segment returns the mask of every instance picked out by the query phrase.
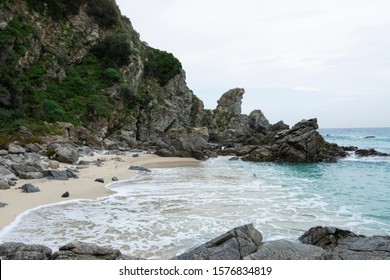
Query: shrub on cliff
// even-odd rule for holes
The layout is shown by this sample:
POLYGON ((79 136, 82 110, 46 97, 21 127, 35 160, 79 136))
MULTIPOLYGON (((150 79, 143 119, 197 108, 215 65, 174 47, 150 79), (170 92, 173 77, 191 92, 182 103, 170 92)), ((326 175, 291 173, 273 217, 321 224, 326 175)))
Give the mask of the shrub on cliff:
POLYGON ((127 35, 122 33, 123 34, 118 34, 106 37, 104 41, 96 45, 91 48, 91 53, 101 60, 106 68, 117 68, 129 64, 131 52, 131 48, 128 40, 127 35))
POLYGON ((144 65, 145 76, 154 78, 158 81, 161 86, 165 86, 168 82, 168 81, 181 72, 182 66, 179 60, 170 53, 149 47, 148 48, 147 55, 147 59, 144 65))
POLYGON ((118 24, 119 22, 119 13, 114 1, 106 0, 89 0, 88 3, 88 7, 87 12, 89 16, 93 17, 99 26, 103 28, 109 28, 114 26, 118 24))

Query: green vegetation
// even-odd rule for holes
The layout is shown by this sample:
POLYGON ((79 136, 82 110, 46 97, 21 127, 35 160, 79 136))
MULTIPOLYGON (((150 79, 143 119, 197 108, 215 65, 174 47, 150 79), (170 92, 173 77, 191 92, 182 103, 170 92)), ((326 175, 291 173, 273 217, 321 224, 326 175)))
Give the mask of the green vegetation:
POLYGON ((81 5, 86 2, 84 0, 27 0, 28 8, 41 14, 45 11, 45 7, 47 7, 47 11, 49 15, 52 19, 59 20, 64 20, 70 15, 74 15, 78 13, 81 5))
POLYGON ((104 41, 98 44, 94 45, 91 49, 91 53, 93 54, 102 61, 104 67, 109 68, 117 68, 129 64, 131 52, 130 44, 129 44, 127 35, 123 33, 114 35, 110 36, 107 36, 104 41))
POLYGON ((145 66, 144 70, 145 72, 145 76, 154 78, 158 81, 161 86, 165 86, 168 82, 171 79, 180 73, 182 69, 182 66, 179 60, 170 53, 149 47, 147 53, 147 61, 145 62, 145 66))
POLYGON ((120 15, 114 1, 106 0, 26 0, 28 5, 29 9, 42 14, 46 11, 51 18, 55 20, 66 20, 69 16, 78 14, 80 8, 83 4, 87 3, 87 11, 88 15, 92 17, 101 28, 110 28, 118 24, 120 15))
POLYGON ((106 0, 88 0, 88 7, 87 11, 88 15, 94 18, 98 25, 102 28, 110 28, 117 25, 119 22, 119 17, 120 17, 118 9, 116 6, 114 1, 106 0))

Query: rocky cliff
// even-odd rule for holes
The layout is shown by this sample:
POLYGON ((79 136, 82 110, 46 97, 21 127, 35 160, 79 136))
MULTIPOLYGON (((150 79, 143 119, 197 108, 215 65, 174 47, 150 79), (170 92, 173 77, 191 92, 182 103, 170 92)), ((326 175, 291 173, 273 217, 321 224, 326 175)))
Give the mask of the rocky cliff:
POLYGON ((0 7, 0 147, 8 149, 9 144, 17 139, 23 147, 26 143, 62 143, 108 149, 154 148, 160 156, 179 156, 203 159, 216 154, 242 156, 244 160, 259 161, 303 162, 332 161, 346 154, 339 147, 326 143, 319 133, 316 119, 304 120, 291 129, 282 122, 271 125, 260 109, 246 115, 241 113, 241 103, 245 92, 243 88, 232 89, 223 94, 214 110, 205 110, 203 104, 187 86, 185 73, 179 61, 172 54, 152 48, 142 41, 128 18, 122 16, 114 0, 62 0, 56 1, 42 0, 1 0, 0 7))
POLYGON ((20 128, 29 135, 53 135, 65 128, 60 125, 48 127, 45 123, 67 122, 67 127, 84 127, 98 139, 98 143, 102 144, 104 139, 114 136, 126 146, 136 145, 138 141, 154 141, 172 127, 199 126, 203 112, 203 104, 186 85, 185 74, 180 63, 172 54, 152 48, 142 41, 128 18, 122 16, 114 0, 71 0, 67 1, 3 0, 0 3, 0 126, 4 145, 9 135, 16 135, 20 138, 20 128))

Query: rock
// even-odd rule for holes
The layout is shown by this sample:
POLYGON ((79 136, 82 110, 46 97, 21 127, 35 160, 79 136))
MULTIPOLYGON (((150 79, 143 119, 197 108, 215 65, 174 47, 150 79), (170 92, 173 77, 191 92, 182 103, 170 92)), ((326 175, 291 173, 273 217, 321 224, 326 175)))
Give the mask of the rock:
POLYGON ((262 234, 256 230, 250 223, 249 225, 242 226, 229 231, 226 233, 208 242, 207 243, 178 256, 174 259, 183 260, 238 260, 243 259, 256 252, 262 241, 262 234))
POLYGON ((69 147, 57 147, 59 148, 55 149, 55 159, 58 161, 63 163, 74 164, 79 160, 79 158, 77 150, 74 149, 69 147))
POLYGON ((375 136, 367 136, 363 138, 367 139, 374 139, 377 137, 375 136))
POLYGON ((48 179, 54 180, 58 180, 63 181, 69 180, 68 175, 66 170, 49 170, 47 171, 48 175, 47 174, 48 179))
POLYGON ((249 116, 249 125, 254 131, 258 132, 262 132, 267 130, 270 128, 270 124, 266 117, 264 115, 261 110, 255 110, 251 112, 249 116))
POLYGON ((0 150, 0 156, 3 156, 8 154, 8 151, 6 150, 0 150))
POLYGON ((51 259, 60 260, 120 260, 122 257, 122 253, 118 250, 113 249, 109 247, 103 247, 93 244, 78 242, 73 242, 61 247, 58 252, 55 252, 51 257, 51 259))
POLYGON ((337 160, 337 158, 347 156, 346 152, 340 147, 335 144, 327 143, 324 139, 316 130, 318 128, 317 119, 312 119, 308 120, 304 120, 298 123, 289 130, 280 132, 275 135, 274 139, 270 145, 264 145, 260 146, 242 159, 244 160, 266 162, 293 162, 297 163, 318 162, 328 162, 337 160))
POLYGON ((314 245, 322 248, 327 251, 323 255, 323 259, 362 260, 390 260, 390 236, 374 236, 368 237, 355 234, 350 231, 332 227, 323 227, 319 226, 310 229, 299 238, 302 243, 307 244, 314 245))
POLYGON ((135 154, 133 155, 131 156, 135 158, 139 157, 139 154, 135 154))
POLYGON ((90 147, 86 146, 82 146, 84 147, 79 147, 78 150, 79 156, 93 156, 94 154, 93 150, 90 147))
POLYGON ((0 167, 0 178, 7 179, 11 179, 16 178, 16 175, 12 172, 6 168, 1 166, 0 167))
POLYGON ((248 256, 247 259, 252 260, 320 260, 325 250, 319 247, 311 245, 303 244, 296 241, 295 242, 286 240, 277 240, 275 241, 265 242, 260 246, 256 252, 248 256))
POLYGON ((11 154, 22 154, 26 153, 26 150, 22 147, 18 145, 11 143, 13 144, 10 144, 8 148, 8 152, 11 154))
POLYGON ((26 245, 22 243, 8 242, 10 243, 6 243, 0 244, 0 260, 49 260, 52 253, 51 249, 45 246, 39 245, 26 245))
POLYGON ((239 157, 233 157, 228 160, 230 161, 238 161, 239 159, 239 157))
POLYGON ((355 154, 362 157, 377 156, 389 156, 389 154, 376 151, 375 149, 359 149, 355 151, 355 154))
POLYGON ((95 182, 104 183, 104 179, 102 178, 99 178, 95 179, 95 182))
POLYGON ((38 153, 44 150, 44 149, 40 144, 36 143, 28 143, 25 147, 27 152, 34 153, 38 153))
POLYGON ((240 115, 241 113, 241 109, 242 99, 245 92, 246 91, 242 88, 236 88, 230 90, 222 95, 220 99, 217 101, 218 105, 216 109, 218 111, 222 111, 229 112, 235 115, 240 115))
POLYGON ((45 176, 43 172, 24 172, 26 173, 22 173, 19 175, 20 179, 32 180, 44 178, 45 176))
POLYGON ((119 181, 118 177, 114 176, 113 178, 112 176, 112 181, 114 182, 119 181))
MULTIPOLYGON (((8 205, 9 204, 0 202, 0 208, 2 208, 8 205)), ((1 261, 1 257, 0 255, 0 259, 1 261)))
POLYGON ((130 166, 129 170, 130 169, 131 170, 145 172, 152 172, 151 170, 141 166, 130 166))
POLYGON ((23 177, 27 177, 23 175, 25 174, 30 173, 37 173, 43 171, 47 167, 43 162, 39 161, 35 161, 31 162, 32 161, 25 161, 27 162, 20 163, 16 163, 12 165, 12 169, 14 170, 15 174, 22 178, 23 177))
POLYGON ((0 190, 5 190, 10 189, 10 184, 9 186, 8 182, 6 182, 0 179, 0 190))
POLYGON ((178 128, 170 129, 162 139, 162 140, 157 143, 159 150, 155 153, 160 156, 166 156, 189 157, 195 157, 202 158, 203 154, 202 152, 208 144, 208 129, 204 127, 189 127, 185 128, 178 128))
POLYGON ((60 196, 63 198, 67 198, 71 195, 70 194, 68 191, 66 192, 60 196))
POLYGON ((23 192, 27 193, 31 193, 40 192, 40 189, 31 184, 25 184, 21 187, 19 188, 21 188, 23 192))

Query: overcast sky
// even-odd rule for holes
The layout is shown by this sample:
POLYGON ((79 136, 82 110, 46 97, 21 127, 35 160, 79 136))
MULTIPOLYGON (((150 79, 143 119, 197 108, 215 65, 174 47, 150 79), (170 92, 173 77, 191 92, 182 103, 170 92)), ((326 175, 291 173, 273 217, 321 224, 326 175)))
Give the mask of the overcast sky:
POLYGON ((243 113, 248 114, 255 109, 261 109, 272 124, 282 119, 291 126, 302 119, 317 117, 322 128, 343 127, 390 127, 390 0, 204 0, 116 0, 121 12, 128 17, 143 40, 153 47, 173 53, 181 62, 186 73, 188 85, 205 104, 206 108, 214 109, 220 96, 231 88, 242 87, 246 90, 242 107, 243 113))

